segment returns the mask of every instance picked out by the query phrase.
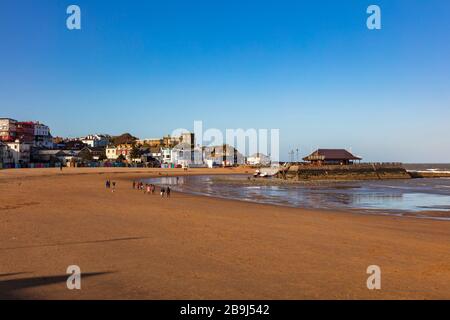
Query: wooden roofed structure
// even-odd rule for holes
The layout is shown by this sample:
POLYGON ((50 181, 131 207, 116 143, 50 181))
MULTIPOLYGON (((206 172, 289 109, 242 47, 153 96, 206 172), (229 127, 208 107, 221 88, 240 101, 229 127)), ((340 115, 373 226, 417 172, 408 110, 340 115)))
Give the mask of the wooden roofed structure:
POLYGON ((363 159, 354 155, 348 151, 344 149, 318 149, 308 156, 302 159, 315 165, 328 165, 332 164, 341 165, 348 165, 353 163, 353 161, 359 161, 363 159))

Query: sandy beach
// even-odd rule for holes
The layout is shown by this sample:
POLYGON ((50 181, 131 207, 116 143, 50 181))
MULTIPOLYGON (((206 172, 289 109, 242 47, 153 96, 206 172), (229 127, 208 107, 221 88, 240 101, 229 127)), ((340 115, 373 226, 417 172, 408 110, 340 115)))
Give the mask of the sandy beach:
POLYGON ((131 188, 131 179, 163 175, 244 173, 246 169, 191 169, 186 172, 181 169, 131 169, 121 168, 79 169, 24 169, 0 171, 0 298, 5 299, 450 299, 450 222, 404 217, 395 217, 282 207, 174 193, 170 199, 162 199, 157 195, 146 195, 131 188), (68 290, 66 269, 70 265, 78 265, 82 272, 82 290, 68 290), (382 272, 382 290, 367 290, 368 265, 379 265, 382 272), (114 193, 104 187, 106 178, 116 181, 117 187, 114 193))

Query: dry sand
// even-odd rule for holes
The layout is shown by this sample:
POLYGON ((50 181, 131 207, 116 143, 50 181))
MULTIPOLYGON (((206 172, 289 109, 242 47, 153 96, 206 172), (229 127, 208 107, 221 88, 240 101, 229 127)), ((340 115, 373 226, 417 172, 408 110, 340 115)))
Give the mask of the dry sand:
MULTIPOLYGON (((313 299, 450 299, 450 222, 411 218, 367 215, 280 207, 173 193, 170 200, 132 190, 130 179, 162 174, 186 174, 181 169, 65 169, 62 174, 56 169, 0 170, 0 298, 17 299, 313 299), (380 265, 382 272, 382 290, 371 291, 366 288, 367 266, 380 265), (66 270, 69 265, 79 265, 82 272, 82 290, 66 289, 66 270), (118 182, 117 191, 113 193, 105 189, 104 182, 108 177, 118 182)), ((191 169, 187 174, 237 172, 230 169, 191 169)))

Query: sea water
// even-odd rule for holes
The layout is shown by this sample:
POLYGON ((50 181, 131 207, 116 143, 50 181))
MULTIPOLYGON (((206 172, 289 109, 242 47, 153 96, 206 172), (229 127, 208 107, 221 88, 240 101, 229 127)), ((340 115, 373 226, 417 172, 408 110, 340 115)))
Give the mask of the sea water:
POLYGON ((374 213, 393 214, 416 213, 426 212, 431 213, 435 212, 440 214, 434 216, 443 219, 450 219, 450 178, 392 180, 334 182, 313 182, 298 184, 291 184, 270 183, 260 184, 248 180, 250 176, 235 175, 227 176, 203 175, 201 176, 169 177, 161 177, 144 180, 145 182, 165 186, 169 186, 175 191, 208 196, 270 204, 305 208, 343 210, 361 210, 374 213))

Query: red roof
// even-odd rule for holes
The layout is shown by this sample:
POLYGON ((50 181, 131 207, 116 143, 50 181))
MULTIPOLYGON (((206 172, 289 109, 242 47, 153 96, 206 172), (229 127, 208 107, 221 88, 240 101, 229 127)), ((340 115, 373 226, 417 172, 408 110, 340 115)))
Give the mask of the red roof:
POLYGON ((319 160, 325 161, 330 160, 361 160, 362 158, 355 156, 351 153, 344 149, 319 149, 317 150, 307 157, 306 157, 302 159, 306 161, 319 160))

